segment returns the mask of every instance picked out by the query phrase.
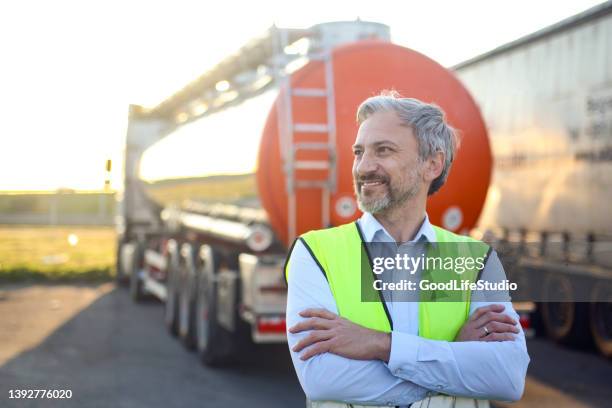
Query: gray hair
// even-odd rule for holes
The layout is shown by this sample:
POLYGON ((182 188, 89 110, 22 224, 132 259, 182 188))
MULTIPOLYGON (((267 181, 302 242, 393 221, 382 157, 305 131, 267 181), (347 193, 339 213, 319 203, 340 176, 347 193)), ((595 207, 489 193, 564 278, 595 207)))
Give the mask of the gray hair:
POLYGON ((410 127, 416 136, 419 148, 419 160, 425 160, 437 152, 442 152, 445 158, 444 167, 440 175, 430 185, 428 195, 432 195, 443 186, 448 176, 459 143, 458 132, 446 122, 445 114, 440 107, 434 104, 429 104, 413 98, 402 98, 397 91, 384 91, 379 95, 371 97, 362 102, 357 111, 357 121, 360 125, 374 113, 382 111, 395 111, 404 125, 410 127))

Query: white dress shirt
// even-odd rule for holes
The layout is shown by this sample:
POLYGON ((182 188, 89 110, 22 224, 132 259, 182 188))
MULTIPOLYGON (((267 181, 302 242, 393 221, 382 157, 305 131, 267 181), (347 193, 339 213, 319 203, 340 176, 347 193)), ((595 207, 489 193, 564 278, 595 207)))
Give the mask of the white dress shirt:
MULTIPOLYGON (((300 383, 307 397, 312 400, 330 400, 359 404, 382 405, 408 405, 434 392, 482 399, 519 400, 522 394, 529 359, 522 328, 513 341, 495 342, 472 341, 460 342, 449 342, 425 339, 418 336, 418 302, 386 302, 393 324, 390 359, 388 363, 378 360, 354 360, 330 353, 322 353, 303 362, 291 348, 309 332, 287 333, 291 357, 300 383)), ((286 320, 288 328, 305 319, 297 313, 308 308, 323 308, 337 314, 337 306, 327 281, 305 246, 298 240, 292 251, 289 264, 286 320)), ((371 213, 365 213, 358 221, 366 242, 396 242, 371 213)), ((488 258, 481 279, 497 281, 505 278, 505 273, 494 250, 488 258)), ((470 314, 479 307, 494 303, 502 303, 506 313, 518 321, 518 317, 508 297, 506 301, 486 302, 486 295, 482 295, 478 301, 471 301, 470 314)), ((436 242, 435 232, 426 216, 412 243, 426 238, 430 242, 436 242)))

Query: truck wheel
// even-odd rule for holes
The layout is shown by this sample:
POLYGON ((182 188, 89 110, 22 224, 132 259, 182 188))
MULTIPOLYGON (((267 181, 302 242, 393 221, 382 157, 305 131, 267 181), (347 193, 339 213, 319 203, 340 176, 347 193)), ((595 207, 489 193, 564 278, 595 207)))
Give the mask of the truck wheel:
POLYGON ((556 275, 550 273, 546 278, 545 283, 545 287, 548 293, 545 299, 566 299, 569 301, 561 302, 542 302, 540 314, 542 319, 542 323, 549 338, 557 342, 568 345, 579 346, 584 346, 588 344, 590 339, 588 335, 588 304, 580 302, 572 302, 575 298, 573 289, 570 280, 566 277, 560 274, 556 275))
POLYGON ((590 327, 594 342, 601 354, 612 359, 612 303, 604 300, 609 300, 612 295, 612 285, 599 284, 594 288, 593 295, 594 302, 590 304, 590 327))
POLYGON ((138 243, 135 248, 131 261, 130 284, 130 294, 132 299, 136 302, 140 302, 144 300, 145 294, 142 280, 140 278, 139 273, 143 265, 144 252, 144 248, 142 244, 138 243))
POLYGON ((195 301, 196 293, 197 272, 196 267, 196 250, 192 244, 186 243, 182 245, 180 257, 181 261, 180 276, 180 291, 178 309, 178 330, 179 336, 185 346, 189 349, 196 349, 196 334, 195 311, 196 305, 195 301))
POLYGON ((118 241, 116 251, 116 272, 115 281, 118 286, 126 286, 129 281, 125 273, 123 266, 122 252, 123 250, 123 242, 118 241))
POLYGON ((203 264, 199 275, 196 300, 196 315, 197 351, 202 364, 209 366, 222 366, 233 362, 236 350, 236 340, 233 334, 220 325, 217 319, 217 288, 216 274, 222 261, 219 253, 205 244, 200 251, 203 264))
POLYGON ((174 242, 168 244, 167 266, 167 294, 164 306, 164 318, 166 326, 170 334, 174 336, 178 335, 178 297, 179 285, 178 252, 176 248, 176 243, 174 242))

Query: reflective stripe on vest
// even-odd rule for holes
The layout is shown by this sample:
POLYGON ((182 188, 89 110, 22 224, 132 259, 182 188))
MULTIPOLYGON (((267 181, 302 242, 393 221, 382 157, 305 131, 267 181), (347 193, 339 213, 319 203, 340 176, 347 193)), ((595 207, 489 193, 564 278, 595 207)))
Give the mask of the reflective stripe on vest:
MULTIPOLYGON (((380 291, 375 291, 372 285, 374 278, 370 259, 357 221, 336 227, 308 232, 299 237, 311 254, 325 275, 336 303, 339 315, 365 327, 389 333, 393 328, 393 323, 380 291), (365 298, 376 301, 361 301, 365 298), (376 295, 371 293, 361 292, 370 290, 376 295)), ((469 316, 471 291, 455 292, 453 296, 461 297, 452 301, 443 301, 449 292, 439 291, 421 293, 419 304, 419 336, 437 340, 453 341, 462 326, 469 316)), ((451 245, 435 245, 427 244, 427 256, 455 257, 460 256, 483 257, 485 262, 490 250, 488 245, 468 237, 462 236, 434 226, 438 243, 455 243, 451 245)), ((421 279, 427 279, 437 282, 444 282, 458 277, 453 271, 432 269, 422 271, 421 279)), ((466 270, 461 276, 461 280, 477 281, 480 270, 474 269, 466 270)), ((288 278, 289 263, 285 267, 285 273, 288 278)), ((288 262, 292 261, 288 253, 288 262)))

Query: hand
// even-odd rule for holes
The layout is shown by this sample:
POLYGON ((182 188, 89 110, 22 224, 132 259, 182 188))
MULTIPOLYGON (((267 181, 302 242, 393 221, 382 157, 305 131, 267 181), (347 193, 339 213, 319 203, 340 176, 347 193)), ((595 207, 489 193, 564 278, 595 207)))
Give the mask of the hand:
POLYGON ((476 309, 467 322, 464 324, 456 338, 455 341, 508 341, 514 339, 514 334, 519 333, 516 320, 501 312, 506 308, 499 304, 493 304, 476 309))
POLYGON ((358 360, 372 360, 377 359, 388 361, 391 343, 391 334, 373 330, 363 327, 324 309, 306 309, 298 314, 307 319, 291 327, 288 332, 297 333, 312 330, 309 334, 295 345, 291 350, 298 352, 310 346, 299 358, 306 360, 321 353, 330 352, 345 357, 358 360))

